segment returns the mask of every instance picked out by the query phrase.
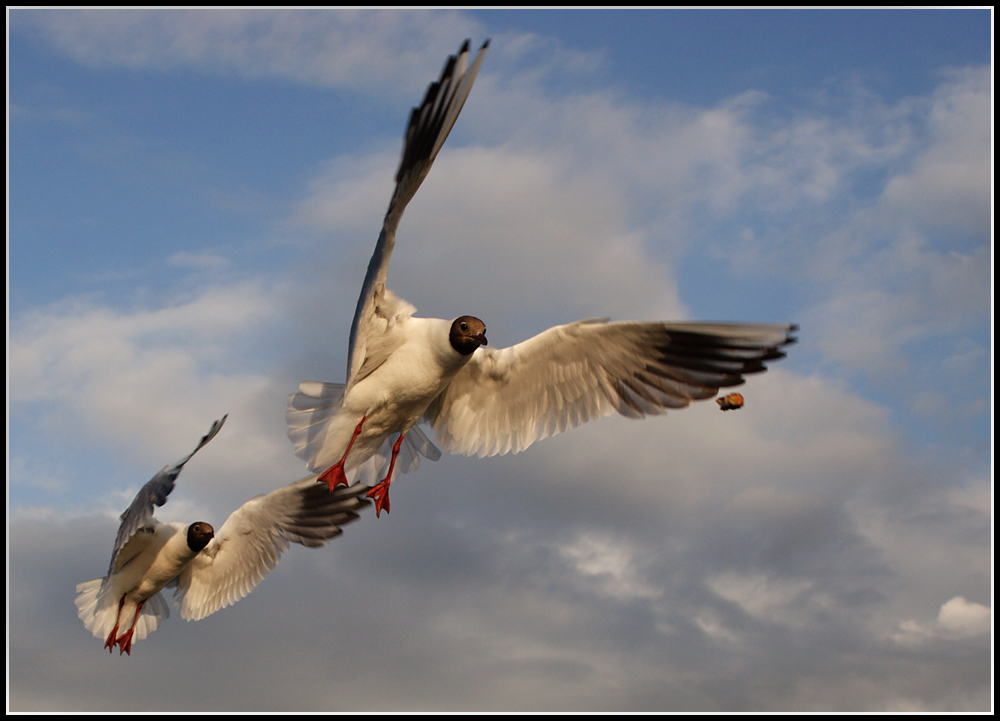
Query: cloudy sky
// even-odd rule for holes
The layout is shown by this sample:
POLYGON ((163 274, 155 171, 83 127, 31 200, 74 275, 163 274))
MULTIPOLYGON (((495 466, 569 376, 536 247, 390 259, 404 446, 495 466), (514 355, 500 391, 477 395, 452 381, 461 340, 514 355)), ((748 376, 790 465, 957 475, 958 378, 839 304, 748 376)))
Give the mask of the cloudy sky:
POLYGON ((8 13, 8 701, 10 710, 987 710, 992 705, 992 85, 990 12, 529 12, 14 11, 8 13), (745 409, 724 414, 711 402, 643 421, 607 418, 505 457, 428 460, 393 486, 391 516, 366 514, 323 550, 292 549, 253 595, 197 624, 172 617, 127 657, 109 656, 76 618, 74 585, 105 573, 119 514, 145 480, 189 451, 215 418, 230 414, 224 431, 188 465, 161 519, 219 523, 244 500, 306 475, 284 433, 285 398, 303 380, 341 381, 357 293, 386 208, 409 110, 465 38, 492 43, 463 115, 401 225, 389 285, 427 316, 484 318, 492 345, 509 346, 557 323, 588 317, 798 322, 800 340, 783 360, 744 385, 745 409))

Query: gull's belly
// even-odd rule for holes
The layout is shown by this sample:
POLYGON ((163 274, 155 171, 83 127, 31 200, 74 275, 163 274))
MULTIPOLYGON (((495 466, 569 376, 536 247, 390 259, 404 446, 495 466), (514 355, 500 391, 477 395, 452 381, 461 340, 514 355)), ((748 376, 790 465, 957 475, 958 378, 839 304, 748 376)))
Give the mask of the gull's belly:
POLYGON ((163 589, 183 568, 193 555, 187 545, 185 526, 175 523, 168 524, 158 523, 152 539, 143 551, 133 558, 113 575, 109 591, 111 600, 116 605, 123 600, 119 613, 119 625, 125 629, 134 623, 139 604, 144 602, 163 589))
POLYGON ((158 524, 153 540, 146 549, 119 571, 120 582, 128 592, 129 599, 137 603, 147 600, 161 590, 175 577, 180 573, 194 555, 187 546, 186 527, 181 524, 158 524))
POLYGON ((451 376, 444 377, 440 369, 432 367, 416 354, 406 354, 397 352, 382 366, 351 390, 349 401, 350 406, 367 416, 366 426, 372 431, 374 426, 385 426, 386 434, 400 429, 401 425, 409 428, 421 415, 447 384, 451 376))
POLYGON ((444 389, 457 371, 443 368, 432 353, 416 344, 404 344, 387 359, 385 363, 351 389, 345 401, 345 409, 353 413, 367 417, 359 441, 368 439, 380 441, 392 433, 407 430, 418 421, 428 406, 444 389))

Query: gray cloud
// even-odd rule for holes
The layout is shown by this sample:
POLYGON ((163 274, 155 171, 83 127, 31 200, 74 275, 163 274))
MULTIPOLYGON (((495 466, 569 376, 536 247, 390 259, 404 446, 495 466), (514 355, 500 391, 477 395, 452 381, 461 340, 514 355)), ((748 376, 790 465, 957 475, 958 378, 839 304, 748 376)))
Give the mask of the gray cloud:
MULTIPOLYGON (((875 543, 863 490, 843 502, 752 487, 715 511, 702 507, 678 525, 669 506, 649 504, 632 514, 594 496, 593 484, 618 485, 612 478, 553 477, 542 445, 519 456, 488 461, 448 459, 400 482, 391 517, 363 519, 323 551, 294 550, 249 598, 195 625, 172 617, 128 658, 106 657, 96 640, 80 628, 71 601, 73 583, 103 571, 115 524, 113 519, 14 518, 11 527, 11 619, 11 710, 70 708, 381 710, 458 709, 902 709, 981 708, 989 682, 989 638, 976 630, 986 606, 949 596, 916 616, 898 606, 902 595, 919 600, 922 582, 959 562, 945 557, 928 560, 918 538, 930 542, 925 518, 895 519, 875 508, 900 545, 887 555, 875 543), (918 567, 922 578, 907 578, 918 567)), ((939 513, 937 528, 974 530, 988 515, 963 518, 968 505, 940 506, 928 493, 916 494, 939 513)), ((932 545, 954 549, 954 542, 938 534, 932 545)), ((990 593, 987 578, 969 594, 990 593)))

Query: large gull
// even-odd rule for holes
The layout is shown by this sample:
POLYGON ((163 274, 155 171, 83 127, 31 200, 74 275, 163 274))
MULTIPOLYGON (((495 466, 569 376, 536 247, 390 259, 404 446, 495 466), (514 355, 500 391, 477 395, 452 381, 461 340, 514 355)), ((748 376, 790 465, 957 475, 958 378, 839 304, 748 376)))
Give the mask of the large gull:
POLYGON ((442 454, 417 425, 423 421, 432 428, 439 445, 452 453, 483 456, 522 451, 534 442, 587 421, 615 413, 636 419, 715 396, 719 389, 743 384, 745 375, 765 371, 764 362, 785 356, 780 347, 793 342, 794 325, 684 322, 612 322, 587 320, 556 326, 510 348, 488 348, 484 321, 466 314, 452 320, 414 317, 415 308, 386 287, 387 269, 402 213, 426 176, 465 103, 488 46, 487 40, 470 66, 468 40, 456 56, 450 56, 438 82, 431 84, 421 105, 411 112, 393 194, 361 291, 350 333, 346 384, 306 381, 289 397, 288 434, 297 454, 331 491, 367 473, 380 473, 388 458, 388 472, 366 495, 375 500, 376 512, 389 511, 388 489, 395 472, 416 469, 419 454, 436 461, 442 454))

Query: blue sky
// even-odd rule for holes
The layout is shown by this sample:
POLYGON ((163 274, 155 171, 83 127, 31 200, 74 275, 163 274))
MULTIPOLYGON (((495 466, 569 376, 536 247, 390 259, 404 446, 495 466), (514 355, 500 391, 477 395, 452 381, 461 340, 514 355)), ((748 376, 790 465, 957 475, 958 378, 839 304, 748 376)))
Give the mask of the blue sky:
POLYGON ((992 538, 992 14, 988 11, 384 11, 16 11, 8 12, 8 460, 9 706, 11 710, 573 710, 966 710, 991 708, 992 538), (476 315, 486 320, 491 344, 509 346, 554 324, 587 317, 798 322, 800 343, 742 390, 747 408, 722 415, 713 402, 639 422, 609 418, 537 444, 521 454, 488 459, 444 458, 400 479, 389 517, 364 517, 319 552, 296 547, 249 598, 194 625, 171 618, 124 659, 108 657, 75 616, 72 587, 105 571, 119 512, 156 469, 185 455, 214 419, 231 413, 224 431, 190 463, 160 518, 219 523, 244 500, 305 475, 284 434, 284 398, 303 380, 341 380, 355 299, 388 201, 408 111, 466 36, 491 48, 457 126, 401 224, 388 284, 426 316, 476 315))

